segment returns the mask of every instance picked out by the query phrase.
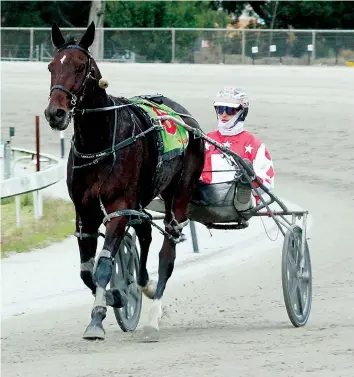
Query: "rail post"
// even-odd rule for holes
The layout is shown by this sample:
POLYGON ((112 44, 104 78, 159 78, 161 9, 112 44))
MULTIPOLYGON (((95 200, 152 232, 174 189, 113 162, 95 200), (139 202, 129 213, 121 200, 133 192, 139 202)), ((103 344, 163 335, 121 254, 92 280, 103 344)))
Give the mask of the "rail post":
POLYGON ((35 122, 36 138, 36 171, 40 171, 40 136, 39 121, 39 117, 38 114, 35 118, 35 122))
POLYGON ((4 157, 4 179, 8 179, 11 178, 11 142, 12 141, 8 140, 4 143, 4 151, 3 149, 4 157))
POLYGON ((315 30, 312 30, 312 54, 311 52, 312 64, 316 63, 315 62, 316 56, 316 34, 315 30))
POLYGON ((61 154, 61 159, 64 159, 65 154, 64 137, 64 131, 60 131, 60 138, 61 154))
POLYGON ((242 51, 242 64, 245 64, 245 31, 243 28, 242 33, 241 49, 242 51))
MULTIPOLYGON (((38 190, 33 192, 34 215, 36 221, 37 220, 43 216, 43 200, 42 193, 38 190)), ((39 172, 40 170, 40 127, 39 118, 38 114, 35 118, 36 138, 36 171, 39 172)))
POLYGON ((199 253, 198 243, 196 231, 195 224, 193 221, 190 221, 190 228, 192 240, 193 248, 194 253, 199 253))
POLYGON ((32 28, 30 28, 30 48, 29 61, 33 61, 34 59, 34 48, 33 50, 34 44, 34 29, 32 28))
POLYGON ((172 48, 171 55, 171 63, 175 63, 175 29, 171 29, 171 50, 172 48))

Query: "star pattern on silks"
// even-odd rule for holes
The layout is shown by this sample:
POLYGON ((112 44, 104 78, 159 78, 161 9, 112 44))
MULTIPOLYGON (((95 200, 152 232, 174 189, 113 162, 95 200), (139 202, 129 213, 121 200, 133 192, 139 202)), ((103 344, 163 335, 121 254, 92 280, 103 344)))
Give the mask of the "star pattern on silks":
POLYGON ((205 145, 206 150, 209 150, 210 149, 210 145, 206 140, 205 145))
POLYGON ((223 145, 227 147, 228 149, 231 145, 232 144, 228 141, 224 142, 223 145))
POLYGON ((247 146, 245 146, 245 153, 247 153, 247 152, 251 154, 252 153, 252 149, 253 149, 255 148, 250 145, 250 144, 247 146))

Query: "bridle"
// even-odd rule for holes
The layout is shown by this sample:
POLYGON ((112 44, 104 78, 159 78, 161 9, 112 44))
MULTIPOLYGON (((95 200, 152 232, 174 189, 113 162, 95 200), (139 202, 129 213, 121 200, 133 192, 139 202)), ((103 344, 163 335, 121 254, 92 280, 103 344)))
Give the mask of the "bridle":
MULTIPOLYGON (((137 106, 133 103, 127 103, 116 105, 115 99, 111 98, 114 105, 100 108, 77 109, 76 105, 81 102, 84 96, 87 80, 92 77, 91 74, 93 70, 92 65, 92 61, 93 57, 89 51, 77 45, 69 45, 58 48, 57 53, 65 49, 77 49, 85 53, 88 58, 88 62, 86 66, 85 77, 78 91, 74 94, 62 85, 55 85, 51 87, 49 98, 55 89, 61 90, 71 97, 71 103, 73 107, 70 111, 70 117, 77 112, 81 114, 106 111, 114 111, 114 125, 112 143, 111 147, 99 152, 90 154, 85 154, 78 151, 75 146, 74 135, 71 142, 72 148, 72 160, 71 183, 73 179, 74 169, 83 168, 95 165, 100 161, 113 154, 113 159, 110 171, 107 177, 103 181, 99 187, 98 196, 100 207, 104 215, 103 222, 104 225, 112 219, 117 217, 130 216, 127 225, 141 224, 143 221, 147 221, 173 242, 177 242, 177 239, 156 224, 153 223, 151 214, 147 213, 140 205, 140 210, 123 209, 107 214, 99 192, 101 187, 112 171, 116 160, 116 152, 134 143, 141 138, 145 138, 147 134, 162 127, 161 123, 155 119, 151 119, 147 113, 143 112, 141 113, 152 126, 136 135, 135 134, 135 126, 133 130, 133 135, 128 138, 123 140, 116 144, 116 132, 118 124, 118 109, 125 107, 137 106), (75 166, 75 157, 92 161, 75 166), (136 219, 131 219, 131 216, 136 216, 136 219)), ((95 233, 83 233, 81 219, 79 219, 79 232, 75 232, 74 235, 79 238, 97 238, 100 234, 99 232, 95 233)), ((72 189, 70 183, 69 192, 72 197, 72 189)), ((162 164, 160 160, 157 166, 159 169, 162 164)))
POLYGON ((63 86, 61 85, 55 85, 51 87, 49 97, 49 99, 51 95, 53 91, 53 90, 58 89, 63 91, 71 97, 71 99, 70 103, 74 106, 71 112, 74 112, 75 106, 76 106, 78 101, 81 102, 83 98, 85 93, 86 83, 89 78, 92 77, 91 74, 94 68, 92 66, 92 57, 91 53, 87 50, 77 45, 70 45, 59 48, 57 51, 57 53, 63 50, 68 49, 77 49, 85 53, 85 54, 88 58, 88 62, 86 66, 85 76, 83 81, 79 89, 76 94, 75 94, 71 92, 63 86), (82 92, 82 93, 78 100, 78 97, 80 92, 82 92))

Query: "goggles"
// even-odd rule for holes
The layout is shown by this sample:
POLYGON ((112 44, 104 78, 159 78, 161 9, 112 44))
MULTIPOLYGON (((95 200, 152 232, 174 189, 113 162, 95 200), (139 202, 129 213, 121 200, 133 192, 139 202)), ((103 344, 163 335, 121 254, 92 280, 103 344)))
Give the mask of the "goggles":
POLYGON ((220 115, 222 115, 225 111, 226 113, 226 114, 230 116, 231 115, 235 115, 239 110, 240 106, 237 108, 226 106, 216 106, 217 113, 220 115))

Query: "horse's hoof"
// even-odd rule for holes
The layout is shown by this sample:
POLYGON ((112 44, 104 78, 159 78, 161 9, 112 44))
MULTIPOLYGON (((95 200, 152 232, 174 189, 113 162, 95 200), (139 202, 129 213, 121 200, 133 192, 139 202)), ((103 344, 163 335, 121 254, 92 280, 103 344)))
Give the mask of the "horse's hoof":
POLYGON ((101 340, 105 339, 105 333, 102 322, 106 316, 107 311, 106 307, 98 306, 93 308, 91 314, 91 318, 92 318, 90 323, 87 327, 83 335, 83 338, 89 340, 101 340))
POLYGON ((90 340, 104 340, 105 338, 105 332, 103 328, 102 323, 95 323, 97 324, 92 324, 88 325, 83 335, 83 339, 90 340))
POLYGON ((149 280, 145 287, 140 287, 140 289, 145 296, 150 299, 153 299, 155 295, 157 287, 157 281, 153 280, 149 280))
POLYGON ((128 300, 126 294, 116 289, 111 289, 106 292, 106 301, 107 305, 108 305, 115 308, 121 308, 125 306, 127 304, 128 300))
POLYGON ((143 331, 142 342, 158 342, 159 340, 159 330, 156 328, 150 325, 147 325, 143 327, 143 331))

